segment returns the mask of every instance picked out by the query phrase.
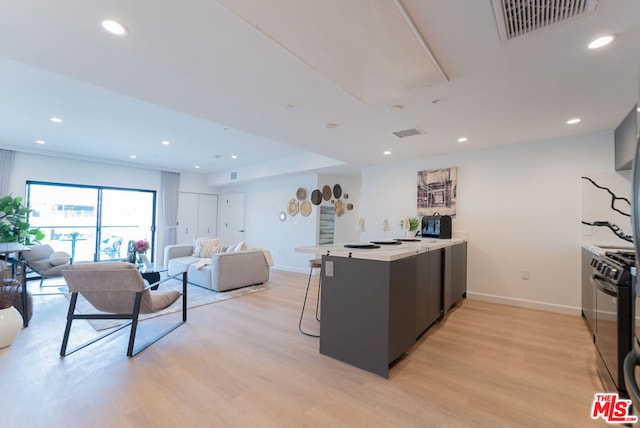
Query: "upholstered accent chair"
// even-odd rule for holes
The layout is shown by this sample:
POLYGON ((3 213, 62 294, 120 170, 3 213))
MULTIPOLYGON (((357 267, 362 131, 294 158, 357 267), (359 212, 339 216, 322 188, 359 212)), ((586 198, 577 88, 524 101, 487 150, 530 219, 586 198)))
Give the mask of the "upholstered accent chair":
POLYGON ((186 322, 187 318, 187 280, 185 272, 182 279, 182 293, 175 291, 149 291, 150 286, 145 282, 140 273, 133 264, 122 262, 100 262, 92 263, 74 264, 62 272, 71 293, 66 325, 60 355, 66 356, 116 332, 131 325, 127 356, 132 357, 186 322), (135 337, 140 314, 155 313, 168 307, 178 300, 182 294, 182 320, 156 336, 148 342, 134 350, 135 337), (67 348, 72 321, 78 319, 92 320, 99 319, 121 319, 130 321, 103 334, 90 341, 79 346, 68 352, 67 348), (77 314, 76 309, 77 299, 81 294, 99 313, 77 314))
POLYGON ((56 252, 49 244, 31 246, 29 251, 22 252, 23 256, 29 269, 39 274, 41 278, 40 283, 40 287, 42 287, 44 279, 54 277, 62 277, 62 271, 70 266, 71 261, 71 257, 68 253, 60 251, 56 252))

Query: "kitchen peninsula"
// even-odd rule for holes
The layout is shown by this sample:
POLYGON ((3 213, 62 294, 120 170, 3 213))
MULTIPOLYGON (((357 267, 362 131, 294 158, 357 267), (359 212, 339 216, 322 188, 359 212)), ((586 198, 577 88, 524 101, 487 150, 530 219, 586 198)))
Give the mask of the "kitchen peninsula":
POLYGON ((321 304, 320 353, 379 375, 388 378, 390 364, 403 355, 430 326, 445 314, 455 304, 466 296, 466 272, 467 244, 465 239, 421 239, 392 245, 375 245, 370 248, 348 248, 343 244, 296 248, 297 252, 322 255, 321 282, 321 304))

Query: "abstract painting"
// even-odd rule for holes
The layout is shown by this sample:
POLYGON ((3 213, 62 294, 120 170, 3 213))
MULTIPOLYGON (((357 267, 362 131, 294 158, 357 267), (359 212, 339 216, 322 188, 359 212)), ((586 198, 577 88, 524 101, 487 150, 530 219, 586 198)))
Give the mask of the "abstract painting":
POLYGON ((418 171, 417 176, 417 215, 430 216, 435 214, 452 216, 456 214, 457 184, 457 167, 432 170, 418 171))

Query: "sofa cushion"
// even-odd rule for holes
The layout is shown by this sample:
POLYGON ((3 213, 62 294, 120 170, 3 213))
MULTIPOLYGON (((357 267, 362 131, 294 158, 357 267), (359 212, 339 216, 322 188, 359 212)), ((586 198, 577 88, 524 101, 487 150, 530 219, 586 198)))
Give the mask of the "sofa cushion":
POLYGON ((188 271, 189 266, 198 262, 202 259, 192 256, 186 256, 184 257, 180 257, 171 259, 168 264, 167 269, 168 267, 168 273, 171 277, 181 273, 188 271))
POLYGON ((196 257, 210 257, 213 253, 213 249, 219 245, 219 238, 200 238, 195 241, 194 247, 194 251, 193 255, 196 257), (210 255, 205 255, 204 252, 208 253, 210 255))

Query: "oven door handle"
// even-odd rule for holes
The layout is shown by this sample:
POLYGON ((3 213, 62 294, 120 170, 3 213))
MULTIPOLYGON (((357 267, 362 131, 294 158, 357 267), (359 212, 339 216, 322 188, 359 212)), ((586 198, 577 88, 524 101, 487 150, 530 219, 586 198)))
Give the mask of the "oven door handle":
POLYGON ((591 279, 593 284, 601 291, 606 294, 613 297, 617 297, 617 293, 609 289, 605 284, 607 284, 605 281, 598 276, 594 275, 592 275, 591 279))
POLYGON ((640 389, 636 380, 635 375, 635 367, 640 365, 640 355, 635 350, 631 350, 626 356, 624 360, 623 367, 625 382, 628 392, 633 395, 636 400, 636 403, 640 401, 640 389))

